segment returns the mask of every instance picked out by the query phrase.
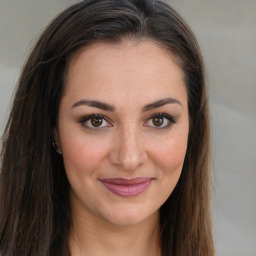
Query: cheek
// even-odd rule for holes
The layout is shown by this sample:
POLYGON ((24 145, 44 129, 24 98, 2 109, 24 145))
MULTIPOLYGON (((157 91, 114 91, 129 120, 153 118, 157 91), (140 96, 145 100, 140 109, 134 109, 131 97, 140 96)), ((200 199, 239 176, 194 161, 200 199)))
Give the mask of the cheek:
POLYGON ((72 173, 80 176, 85 175, 93 175, 93 173, 102 163, 107 153, 107 143, 102 143, 102 141, 92 139, 87 136, 78 136, 77 134, 74 136, 63 136, 62 142, 61 147, 62 145, 63 158, 65 167, 67 174, 72 173))
POLYGON ((164 204, 164 203, 169 197, 172 193, 174 189, 177 184, 180 177, 185 156, 186 152, 187 144, 187 137, 183 135, 166 138, 159 143, 156 144, 155 147, 152 147, 151 158, 154 162, 154 167, 157 171, 157 177, 156 175, 157 185, 157 200, 156 198, 157 206, 159 207, 164 204))
POLYGON ((165 139, 159 146, 155 145, 155 146, 152 150, 152 159, 154 159, 156 165, 160 168, 161 172, 160 175, 164 175, 166 177, 173 177, 176 181, 178 177, 179 178, 183 164, 186 152, 187 146, 187 137, 183 135, 179 136, 172 137, 168 139, 165 139))

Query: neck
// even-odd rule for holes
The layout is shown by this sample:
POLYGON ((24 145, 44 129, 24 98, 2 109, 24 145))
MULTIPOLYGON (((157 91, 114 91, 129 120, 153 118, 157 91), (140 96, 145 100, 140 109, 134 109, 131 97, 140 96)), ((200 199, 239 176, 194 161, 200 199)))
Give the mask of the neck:
POLYGON ((73 256, 94 256, 98 255, 111 256, 115 255, 122 256, 149 256, 147 255, 156 256, 160 256, 161 254, 159 236, 159 214, 157 212, 141 223, 132 225, 120 226, 105 222, 105 221, 93 216, 82 216, 74 218, 73 225, 70 235, 69 241, 71 254, 73 256))

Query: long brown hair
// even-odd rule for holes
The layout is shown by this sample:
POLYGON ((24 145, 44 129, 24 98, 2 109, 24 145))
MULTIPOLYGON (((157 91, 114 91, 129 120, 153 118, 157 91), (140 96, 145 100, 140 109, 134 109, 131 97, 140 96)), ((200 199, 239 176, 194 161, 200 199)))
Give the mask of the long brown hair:
POLYGON ((209 192, 210 177, 209 170, 209 136, 208 103, 205 82, 203 60, 195 37, 186 23, 173 9, 163 2, 156 0, 86 0, 70 7, 55 18, 42 34, 32 51, 24 67, 19 80, 10 116, 2 139, 0 189, 0 250, 3 256, 40 256, 69 255, 68 240, 71 222, 69 199, 69 184, 66 176, 62 157, 57 155, 52 145, 52 133, 58 118, 59 103, 65 88, 65 80, 70 60, 81 48, 97 42, 118 43, 125 37, 153 40, 166 49, 177 58, 178 62, 184 73, 184 80, 187 88, 190 122, 190 130, 187 151, 181 176, 177 185, 172 194, 160 209, 161 247, 163 256, 213 256, 214 252, 211 226, 209 192))

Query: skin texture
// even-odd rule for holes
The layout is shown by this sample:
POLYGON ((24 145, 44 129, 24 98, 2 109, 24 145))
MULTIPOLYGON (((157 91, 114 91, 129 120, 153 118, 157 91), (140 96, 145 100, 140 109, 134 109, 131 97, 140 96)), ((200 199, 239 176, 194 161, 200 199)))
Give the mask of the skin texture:
POLYGON ((67 176, 71 186, 70 197, 73 221, 73 227, 70 240, 71 251, 72 255, 160 255, 158 231, 159 209, 172 192, 180 176, 186 151, 189 127, 189 121, 186 89, 183 78, 183 72, 170 54, 155 43, 150 41, 136 42, 125 38, 121 43, 111 45, 100 43, 84 49, 72 60, 68 73, 67 84, 60 106, 58 125, 56 129, 56 139, 62 153, 67 176), (118 196, 105 187, 100 180, 118 177, 128 179, 140 177, 146 177, 151 179, 150 185, 141 193, 135 196, 118 196), (114 111, 105 110, 85 104, 80 100, 99 101, 113 106, 114 111), (171 98, 177 101, 160 106, 145 110, 145 106, 165 98, 171 98), (99 114, 103 116, 95 119, 101 121, 101 125, 93 128, 92 120, 85 117, 93 114, 99 114), (176 123, 172 123, 165 117, 159 116, 159 112, 172 117, 176 123), (154 115, 161 119, 164 123, 157 127, 158 122, 154 115))

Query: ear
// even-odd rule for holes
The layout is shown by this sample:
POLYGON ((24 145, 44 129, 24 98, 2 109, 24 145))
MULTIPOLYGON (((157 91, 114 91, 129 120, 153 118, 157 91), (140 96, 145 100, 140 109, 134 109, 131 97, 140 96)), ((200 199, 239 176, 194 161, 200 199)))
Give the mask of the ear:
POLYGON ((62 155, 60 140, 59 135, 57 128, 54 128, 52 132, 52 143, 55 150, 59 155, 62 155))
POLYGON ((55 142, 60 148, 60 143, 61 145, 60 140, 59 133, 57 127, 55 127, 52 132, 52 138, 53 142, 55 142))

